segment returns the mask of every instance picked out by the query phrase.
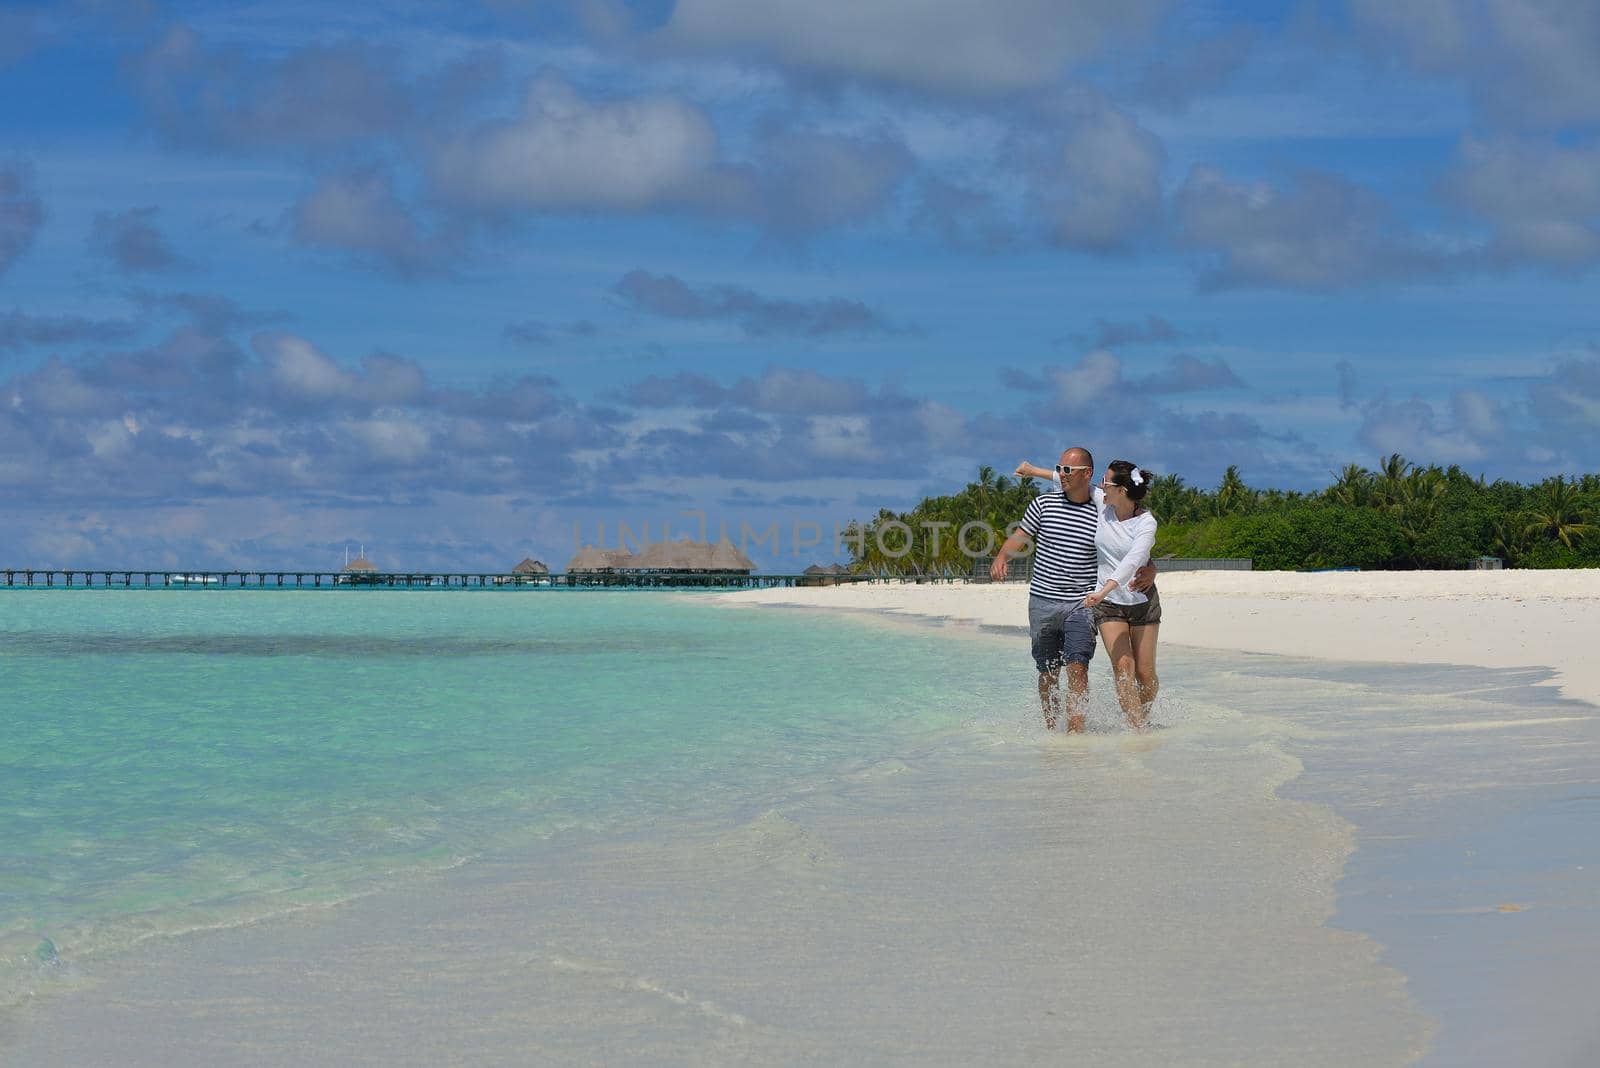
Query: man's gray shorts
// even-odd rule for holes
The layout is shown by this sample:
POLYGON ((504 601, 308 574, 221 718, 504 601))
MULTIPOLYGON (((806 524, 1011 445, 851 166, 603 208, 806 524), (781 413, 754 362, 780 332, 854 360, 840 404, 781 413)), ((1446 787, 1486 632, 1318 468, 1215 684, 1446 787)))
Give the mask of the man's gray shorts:
POLYGON ((1033 657, 1040 673, 1057 671, 1064 663, 1087 664, 1095 654, 1096 632, 1093 610, 1084 606, 1081 599, 1057 600, 1029 595, 1029 623, 1033 657))

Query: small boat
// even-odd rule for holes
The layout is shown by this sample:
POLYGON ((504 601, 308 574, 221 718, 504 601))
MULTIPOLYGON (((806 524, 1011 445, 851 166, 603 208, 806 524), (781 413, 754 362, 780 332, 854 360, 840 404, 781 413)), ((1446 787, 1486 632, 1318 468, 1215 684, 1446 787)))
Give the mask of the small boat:
POLYGON ((213 584, 219 584, 222 580, 220 576, 199 574, 175 574, 170 576, 170 580, 175 583, 208 585, 213 584))

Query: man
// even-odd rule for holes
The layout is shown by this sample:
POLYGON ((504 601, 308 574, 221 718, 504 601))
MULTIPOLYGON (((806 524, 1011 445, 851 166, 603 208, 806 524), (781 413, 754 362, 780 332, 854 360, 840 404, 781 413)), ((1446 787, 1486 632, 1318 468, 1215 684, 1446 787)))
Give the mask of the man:
MULTIPOLYGON (((1029 622, 1032 652, 1039 675, 1038 686, 1046 729, 1056 729, 1061 670, 1065 668, 1067 680, 1066 712, 1068 732, 1085 730, 1088 684, 1087 668, 1097 644, 1093 610, 1085 605, 1083 599, 1098 588, 1095 538, 1097 511, 1092 495, 1093 460, 1089 450, 1077 446, 1062 452, 1056 470, 1061 480, 1061 491, 1045 492, 1031 501, 1018 527, 1000 549, 990 569, 993 581, 1005 581, 1008 558, 1022 551, 1030 539, 1035 544, 1029 603, 1029 622)), ((1155 568, 1147 564, 1129 585, 1138 591, 1153 584, 1155 568)))

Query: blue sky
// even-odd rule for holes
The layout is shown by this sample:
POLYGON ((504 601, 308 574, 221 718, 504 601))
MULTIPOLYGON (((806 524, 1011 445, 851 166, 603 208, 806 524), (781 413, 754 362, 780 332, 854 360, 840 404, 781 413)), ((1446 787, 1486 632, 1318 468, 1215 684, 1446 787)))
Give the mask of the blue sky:
POLYGON ((502 568, 530 553, 560 566, 575 543, 632 531, 781 530, 751 554, 778 571, 832 556, 832 526, 960 486, 980 465, 1047 459, 1070 443, 1209 485, 1233 462, 1253 485, 1313 489, 1348 461, 1372 464, 1387 451, 1521 481, 1600 467, 1600 7, 1582 0, 1337 0, 1277 4, 1116 0, 811 0, 495 0, 367 5, 84 2, 0 7, 0 549, 5 565, 333 566, 348 542, 391 568, 502 568), (796 552, 794 523, 817 523, 829 536, 796 552))

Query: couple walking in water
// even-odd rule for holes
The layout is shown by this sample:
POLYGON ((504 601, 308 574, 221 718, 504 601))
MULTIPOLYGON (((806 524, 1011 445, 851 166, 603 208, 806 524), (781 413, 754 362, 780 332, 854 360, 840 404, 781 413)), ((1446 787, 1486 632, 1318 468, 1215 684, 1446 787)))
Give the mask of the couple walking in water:
POLYGON ((1161 609, 1149 558, 1157 527, 1155 517, 1140 504, 1150 488, 1151 474, 1124 460, 1112 461, 1096 486, 1093 459, 1088 449, 1076 447, 1065 450, 1053 470, 1022 462, 1015 471, 1018 476, 1050 479, 1055 487, 1030 501, 1017 529, 1002 546, 991 567, 991 578, 1004 580, 1008 559, 1033 542, 1034 553, 1029 602, 1029 626, 1046 729, 1055 730, 1063 702, 1069 731, 1085 730, 1089 663, 1095 652, 1097 631, 1111 661, 1119 703, 1130 725, 1137 731, 1147 731, 1149 713, 1159 685, 1155 664, 1161 609), (1065 694, 1060 683, 1065 671, 1065 694))

